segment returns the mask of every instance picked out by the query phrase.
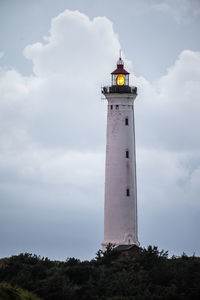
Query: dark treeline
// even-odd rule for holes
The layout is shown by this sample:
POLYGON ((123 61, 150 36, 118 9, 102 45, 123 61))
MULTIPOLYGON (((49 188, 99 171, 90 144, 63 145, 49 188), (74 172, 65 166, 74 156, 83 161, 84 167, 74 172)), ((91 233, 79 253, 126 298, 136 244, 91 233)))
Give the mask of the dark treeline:
MULTIPOLYGON (((1 285, 7 285, 20 288, 28 291, 43 299, 49 300, 92 299, 121 300, 119 299, 146 300, 156 300, 160 299, 171 300, 200 300, 200 258, 194 256, 190 257, 184 254, 180 257, 176 257, 168 258, 167 252, 163 251, 159 251, 157 247, 150 246, 146 249, 140 248, 133 253, 125 255, 113 250, 111 245, 104 254, 100 249, 95 258, 90 261, 81 261, 71 257, 64 262, 56 261, 52 261, 47 258, 43 258, 27 253, 7 258, 0 259, 0 296, 1 294, 1 285)), ((21 299, 37 299, 35 298, 18 298, 21 299)), ((5 298, 8 299, 19 299, 17 298, 5 298)))

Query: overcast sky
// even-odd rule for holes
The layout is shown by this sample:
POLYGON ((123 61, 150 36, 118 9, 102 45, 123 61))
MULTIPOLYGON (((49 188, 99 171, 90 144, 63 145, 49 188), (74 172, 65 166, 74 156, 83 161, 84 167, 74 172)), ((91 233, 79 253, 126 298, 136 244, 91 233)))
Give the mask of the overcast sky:
POLYGON ((199 237, 200 219, 200 49, 200 0, 114 0, 56 0, 0 0, 0 257, 26 252, 34 253, 54 259, 64 259, 73 256, 83 259, 92 259, 101 245, 103 237, 104 176, 106 132, 106 101, 101 99, 100 88, 102 84, 110 84, 110 73, 115 69, 120 47, 126 67, 131 73, 131 84, 138 87, 138 96, 135 102, 138 199, 139 240, 142 247, 149 245, 156 245, 161 249, 169 250, 170 254, 179 255, 183 253, 200 255, 200 241, 199 237))

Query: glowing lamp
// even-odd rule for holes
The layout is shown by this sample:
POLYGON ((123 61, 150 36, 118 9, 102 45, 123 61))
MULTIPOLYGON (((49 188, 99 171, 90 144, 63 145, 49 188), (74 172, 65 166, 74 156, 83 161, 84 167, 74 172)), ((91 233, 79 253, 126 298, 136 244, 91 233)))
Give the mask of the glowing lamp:
POLYGON ((117 77, 117 85, 121 85, 119 86, 124 85, 125 81, 124 76, 121 74, 120 73, 117 77))

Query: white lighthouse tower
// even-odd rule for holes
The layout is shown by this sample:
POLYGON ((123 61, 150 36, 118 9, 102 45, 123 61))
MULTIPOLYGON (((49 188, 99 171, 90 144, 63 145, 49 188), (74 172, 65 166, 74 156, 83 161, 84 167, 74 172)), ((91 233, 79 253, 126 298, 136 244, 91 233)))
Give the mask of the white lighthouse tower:
POLYGON ((137 88, 135 87, 129 86, 129 74, 124 68, 124 64, 120 56, 117 65, 117 69, 111 73, 111 86, 107 87, 103 87, 102 92, 107 100, 108 101, 107 118, 107 132, 106 155, 105 188, 104 219, 104 240, 102 244, 104 250, 109 243, 115 244, 115 246, 126 245, 139 245, 137 233, 137 197, 136 174, 135 136, 134 119, 134 101, 137 95, 137 88))

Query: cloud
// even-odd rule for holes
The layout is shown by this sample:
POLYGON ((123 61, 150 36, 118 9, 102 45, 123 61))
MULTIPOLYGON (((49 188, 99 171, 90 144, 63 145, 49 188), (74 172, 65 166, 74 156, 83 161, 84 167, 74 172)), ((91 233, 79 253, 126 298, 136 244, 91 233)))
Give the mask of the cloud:
MULTIPOLYGON (((98 224, 91 227, 88 222, 92 220, 94 214, 97 221, 103 214, 103 189, 105 126, 106 108, 101 99, 100 89, 106 73, 110 81, 110 70, 116 61, 119 47, 119 41, 113 30, 111 21, 104 17, 98 17, 91 20, 85 15, 78 12, 67 10, 52 20, 49 36, 45 38, 43 43, 37 43, 27 46, 24 51, 24 56, 32 61, 34 76, 24 76, 15 70, 0 69, 0 107, 1 127, 0 138, 1 142, 0 165, 2 212, 7 218, 2 225, 2 236, 6 239, 6 227, 12 228, 14 234, 15 223, 20 222, 20 218, 24 219, 27 224, 27 228, 36 222, 39 207, 42 215, 47 215, 50 206, 57 215, 53 215, 55 225, 52 236, 54 240, 61 230, 66 230, 68 235, 72 231, 77 231, 75 223, 79 222, 80 231, 73 233, 73 242, 82 241, 81 236, 85 238, 91 246, 91 250, 86 249, 83 255, 94 254, 100 245, 100 241, 96 242, 96 232, 103 231, 103 216, 101 228, 98 224), (88 239, 88 229, 83 232, 84 225, 91 228, 88 239), (68 219, 72 220, 74 213, 73 225, 67 226, 68 219), (66 211, 66 215, 61 215, 61 211, 66 211), (101 207, 101 213, 97 212, 98 207, 101 207), (30 217, 26 218, 27 213, 30 217)), ((41 216, 35 230, 44 227, 41 216)), ((30 245, 25 236, 19 251, 23 249, 23 245, 30 245)), ((15 244, 7 248, 18 250, 15 244)), ((23 229, 21 233, 21 240, 25 234, 23 229)), ((35 251, 33 246, 28 251, 35 251)), ((66 249, 71 248, 64 243, 66 249)), ((67 253, 60 248, 60 252, 67 253)), ((49 218, 46 223, 51 223, 49 218)), ((39 233, 38 239, 42 240, 39 233)))
POLYGON ((4 52, 2 51, 0 51, 0 57, 1 59, 4 55, 4 52))
MULTIPOLYGON (((85 15, 77 11, 66 10, 52 20, 49 35, 45 37, 43 42, 28 45, 24 50, 24 56, 33 63, 33 76, 24 76, 15 70, 0 69, 0 107, 1 129, 0 134, 1 148, 0 155, 1 239, 3 245, 1 257, 23 251, 35 252, 54 258, 64 259, 68 256, 75 256, 83 258, 91 258, 99 247, 103 237, 103 207, 106 118, 106 103, 100 100, 100 85, 110 83, 110 73, 115 67, 120 43, 110 21, 104 17, 98 17, 91 20, 85 15)), ((140 241, 142 245, 157 243, 161 247, 175 251, 194 251, 200 247, 194 238, 200 225, 198 219, 196 224, 192 223, 199 211, 199 186, 200 158, 198 152, 199 146, 199 123, 198 112, 200 52, 184 50, 164 76, 153 83, 148 82, 145 78, 133 76, 132 80, 138 88, 139 94, 135 104, 137 155, 139 219, 140 241), (182 230, 188 235, 183 236, 182 230)), ((126 66, 131 70, 131 62, 125 59, 126 66)))
POLYGON ((195 240, 197 233, 193 227, 200 225, 197 216, 200 211, 199 198, 199 192, 200 180, 198 176, 200 169, 200 157, 199 153, 200 143, 199 135, 200 121, 199 117, 200 105, 198 97, 200 90, 200 75, 199 71, 200 63, 200 52, 195 52, 186 50, 181 53, 173 66, 169 68, 167 74, 155 82, 151 86, 146 80, 142 78, 135 79, 136 83, 140 88, 141 92, 136 103, 136 134, 138 166, 138 172, 139 208, 141 212, 139 224, 141 224, 141 232, 143 232, 144 241, 154 240, 156 239, 165 249, 169 243, 180 254, 181 250, 192 253, 191 244, 197 250, 200 246, 195 240), (170 237, 169 233, 175 231, 170 237))
POLYGON ((110 64, 114 62, 119 48, 119 42, 117 37, 113 30, 112 23, 105 17, 95 17, 92 21, 85 15, 77 11, 72 12, 67 10, 51 20, 50 35, 45 37, 46 44, 38 43, 27 46, 24 50, 25 57, 32 60, 35 74, 41 77, 61 75, 62 74, 68 74, 67 83, 70 87, 71 83, 74 87, 74 77, 69 75, 76 73, 76 81, 78 85, 82 82, 86 83, 88 81, 83 80, 83 72, 89 80, 93 74, 93 81, 99 83, 99 76, 104 74, 110 64), (94 74, 100 75, 96 78, 94 74), (56 57, 56 60, 51 58, 56 57), (116 52, 115 56, 112 55, 116 52))
POLYGON ((171 15, 176 21, 179 24, 184 21, 185 21, 185 18, 189 19, 192 17, 199 16, 200 14, 200 5, 199 0, 169 0, 165 1, 163 0, 159 2, 161 3, 154 4, 153 7, 155 10, 171 15))
POLYGON ((146 110, 145 121, 141 119, 138 120, 140 127, 139 142, 141 142, 140 137, 144 137, 142 143, 144 143, 148 146, 150 142, 152 146, 181 152, 188 151, 198 151, 200 146, 199 139, 199 133, 197 129, 199 125, 199 118, 198 114, 200 107, 200 103, 198 97, 200 90, 199 82, 200 74, 199 68, 200 64, 200 52, 196 52, 185 50, 181 54, 173 66, 169 68, 167 74, 159 79, 151 86, 143 79, 141 87, 140 80, 135 84, 140 87, 142 100, 144 99, 143 109, 146 110), (143 126, 147 122, 152 125, 151 131, 143 126))

